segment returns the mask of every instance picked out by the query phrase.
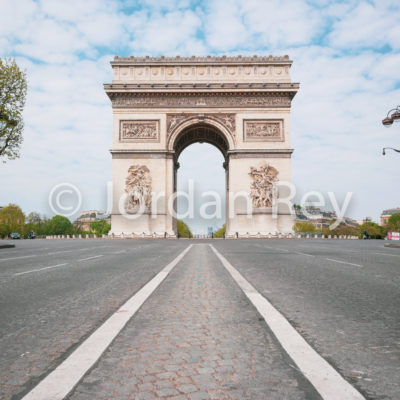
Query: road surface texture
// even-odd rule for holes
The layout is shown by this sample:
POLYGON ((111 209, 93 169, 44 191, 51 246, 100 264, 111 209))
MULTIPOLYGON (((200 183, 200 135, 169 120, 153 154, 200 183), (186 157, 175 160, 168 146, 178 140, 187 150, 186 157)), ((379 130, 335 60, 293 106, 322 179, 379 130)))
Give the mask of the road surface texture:
POLYGON ((124 303, 191 244, 191 248, 120 332, 98 361, 69 394, 69 399, 151 399, 164 398, 187 399, 319 399, 319 394, 283 350, 275 336, 211 249, 210 243, 265 297, 282 313, 315 350, 368 399, 400 399, 400 250, 385 247, 382 241, 306 240, 38 240, 17 242, 16 249, 0 249, 0 399, 21 399, 67 358, 124 303))

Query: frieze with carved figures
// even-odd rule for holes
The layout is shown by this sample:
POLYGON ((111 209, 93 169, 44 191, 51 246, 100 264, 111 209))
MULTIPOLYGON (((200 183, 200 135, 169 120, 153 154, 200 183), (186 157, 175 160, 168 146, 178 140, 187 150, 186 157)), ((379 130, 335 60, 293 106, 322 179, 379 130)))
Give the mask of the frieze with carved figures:
POLYGON ((159 141, 159 120, 124 120, 120 122, 120 141, 148 141, 150 142, 159 141))
POLYGON ((265 120, 244 120, 244 141, 284 141, 283 120, 265 120))

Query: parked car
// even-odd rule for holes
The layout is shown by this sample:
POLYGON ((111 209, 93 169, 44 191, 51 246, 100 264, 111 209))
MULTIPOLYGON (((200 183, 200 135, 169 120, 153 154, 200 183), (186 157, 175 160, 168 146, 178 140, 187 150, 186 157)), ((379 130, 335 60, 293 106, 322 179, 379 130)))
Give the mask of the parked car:
POLYGON ((20 234, 18 233, 11 233, 10 236, 11 239, 20 239, 20 234))
POLYGON ((32 231, 31 231, 28 236, 28 239, 35 239, 36 237, 36 233, 32 231))

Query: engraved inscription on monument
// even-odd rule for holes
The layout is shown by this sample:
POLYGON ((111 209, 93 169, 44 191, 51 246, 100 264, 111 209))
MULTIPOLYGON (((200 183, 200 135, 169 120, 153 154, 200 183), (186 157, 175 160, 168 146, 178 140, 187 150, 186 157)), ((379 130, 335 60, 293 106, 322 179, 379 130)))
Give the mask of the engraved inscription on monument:
POLYGON ((244 141, 284 141, 283 126, 283 120, 244 120, 244 141))
POLYGON ((120 121, 120 141, 159 141, 159 120, 126 120, 124 121, 120 121))

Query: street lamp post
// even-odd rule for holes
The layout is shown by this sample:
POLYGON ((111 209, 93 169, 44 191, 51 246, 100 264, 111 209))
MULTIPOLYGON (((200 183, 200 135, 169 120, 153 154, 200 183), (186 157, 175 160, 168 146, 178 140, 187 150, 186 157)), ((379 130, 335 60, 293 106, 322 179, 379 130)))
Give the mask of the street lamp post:
POLYGON ((389 147, 385 147, 384 149, 383 147, 383 151, 382 154, 384 155, 386 154, 385 150, 388 149, 392 150, 396 152, 399 152, 400 154, 400 150, 389 147))
MULTIPOLYGON (((386 127, 390 127, 393 123, 394 122, 400 122, 400 105, 395 108, 388 111, 386 118, 382 119, 382 124, 386 127)), ((385 150, 388 149, 395 151, 400 153, 400 150, 389 147, 384 147, 386 148, 383 148, 382 154, 385 155, 385 150)))
POLYGON ((400 105, 395 108, 388 111, 386 118, 385 117, 382 121, 382 124, 387 127, 390 127, 393 123, 394 122, 400 122, 400 105))

